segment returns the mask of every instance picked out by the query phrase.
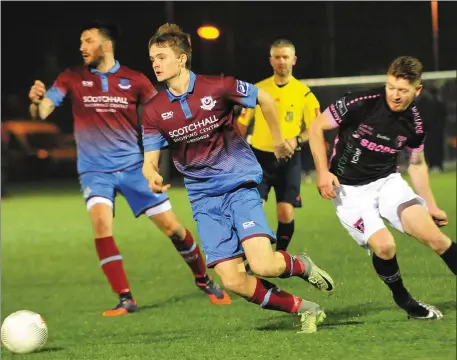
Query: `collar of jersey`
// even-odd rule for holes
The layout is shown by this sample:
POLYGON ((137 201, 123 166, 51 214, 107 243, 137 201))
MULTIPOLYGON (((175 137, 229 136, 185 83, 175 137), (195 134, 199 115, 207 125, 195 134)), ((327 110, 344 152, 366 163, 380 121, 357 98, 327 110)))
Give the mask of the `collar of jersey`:
POLYGON ((91 72, 96 74, 103 75, 113 74, 117 72, 118 71, 120 67, 120 63, 116 60, 114 66, 106 72, 101 72, 96 69, 97 68, 91 67, 89 68, 91 72))
POLYGON ((187 99, 188 95, 193 91, 195 83, 196 78, 196 74, 191 71, 190 72, 190 80, 189 85, 187 90, 184 94, 177 96, 176 96, 170 92, 171 91, 167 88, 166 87, 166 92, 169 99, 172 102, 176 100, 183 100, 187 99))

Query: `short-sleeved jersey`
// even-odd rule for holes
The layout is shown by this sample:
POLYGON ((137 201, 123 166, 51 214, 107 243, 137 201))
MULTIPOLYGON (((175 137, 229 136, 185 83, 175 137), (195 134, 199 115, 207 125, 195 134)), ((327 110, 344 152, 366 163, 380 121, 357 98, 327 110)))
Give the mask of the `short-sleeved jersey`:
POLYGON ((146 102, 155 95, 157 91, 146 76, 127 67, 121 65, 116 61, 115 66, 106 73, 102 73, 93 68, 83 66, 70 68, 60 74, 46 95, 56 106, 60 106, 67 95, 71 98, 74 121, 74 132, 77 145, 78 157, 78 172, 82 173, 94 171, 101 172, 111 172, 120 170, 137 163, 143 161, 143 151, 141 143, 141 125, 138 118, 137 105, 146 102))
POLYGON ((234 105, 252 108, 256 106, 258 89, 252 84, 237 80, 232 77, 196 75, 191 71, 188 91, 180 96, 175 96, 167 89, 161 92, 144 106, 143 119, 143 140, 145 152, 157 150, 167 146, 178 171, 184 175, 185 185, 188 191, 188 197, 192 201, 205 196, 211 196, 224 194, 246 183, 252 182, 258 184, 262 177, 262 170, 248 144, 239 134, 235 122, 234 105))
MULTIPOLYGON (((305 128, 309 128, 312 121, 316 118, 318 114, 315 109, 320 110, 320 105, 315 96, 308 87, 292 76, 290 80, 286 85, 278 86, 275 82, 273 76, 254 85, 267 92, 274 98, 280 122, 281 129, 284 139, 296 138, 305 128)), ((244 109, 238 120, 242 124, 247 126, 254 115, 254 125, 251 137, 251 143, 253 147, 261 151, 274 152, 274 147, 272 137, 267 123, 259 106, 254 109, 244 109)))
POLYGON ((335 141, 330 161, 330 171, 339 178, 340 183, 348 185, 363 185, 387 176, 397 171, 398 154, 405 148, 410 151, 422 151, 425 135, 425 130, 419 110, 414 102, 403 112, 392 112, 388 106, 385 95, 385 88, 380 88, 359 92, 346 94, 345 96, 329 106, 324 112, 329 121, 338 127, 338 134, 335 141))

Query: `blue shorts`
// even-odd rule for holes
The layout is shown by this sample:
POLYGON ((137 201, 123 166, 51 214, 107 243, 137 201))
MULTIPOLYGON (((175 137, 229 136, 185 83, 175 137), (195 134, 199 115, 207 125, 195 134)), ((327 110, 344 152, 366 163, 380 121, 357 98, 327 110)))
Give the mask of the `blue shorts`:
POLYGON ((126 199, 134 215, 138 217, 149 209, 164 203, 168 200, 168 195, 164 193, 160 194, 155 194, 149 189, 148 184, 142 173, 142 163, 139 163, 125 169, 111 173, 95 172, 88 172, 80 175, 80 180, 81 186, 86 202, 91 198, 96 197, 100 197, 108 199, 114 204, 114 200, 118 192, 122 194, 126 199))
POLYGON ((262 202, 258 190, 254 188, 241 188, 232 192, 218 196, 201 198, 195 201, 191 204, 194 219, 197 223, 197 228, 206 257, 207 266, 210 268, 223 261, 244 256, 244 252, 241 243, 250 238, 260 236, 268 237, 273 242, 275 242, 275 237, 267 222, 262 206, 262 202))

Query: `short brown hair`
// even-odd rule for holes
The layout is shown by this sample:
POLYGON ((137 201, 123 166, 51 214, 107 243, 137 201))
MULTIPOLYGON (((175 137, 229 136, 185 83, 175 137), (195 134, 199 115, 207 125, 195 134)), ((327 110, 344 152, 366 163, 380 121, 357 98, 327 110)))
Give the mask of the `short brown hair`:
POLYGON ((163 46, 169 46, 175 53, 179 55, 183 54, 187 55, 186 68, 191 70, 192 50, 190 36, 189 34, 183 32, 179 26, 175 24, 166 23, 159 28, 151 38, 148 45, 148 49, 150 49, 152 45, 157 44, 163 46))
POLYGON ((417 59, 413 57, 407 56, 401 56, 392 61, 390 65, 388 70, 388 74, 396 77, 397 78, 402 78, 407 80, 411 83, 416 83, 414 82, 420 81, 423 69, 422 63, 417 59))
POLYGON ((270 55, 271 53, 272 48, 277 48, 288 47, 292 49, 295 54, 295 47, 291 41, 286 39, 276 39, 270 46, 270 55))

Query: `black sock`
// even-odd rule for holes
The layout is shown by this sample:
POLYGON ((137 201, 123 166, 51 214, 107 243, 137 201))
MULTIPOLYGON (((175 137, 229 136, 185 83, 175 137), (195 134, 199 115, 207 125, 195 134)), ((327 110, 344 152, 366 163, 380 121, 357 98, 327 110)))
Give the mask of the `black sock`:
POLYGON ((390 289, 393 295, 396 300, 407 300, 410 296, 407 290, 404 286, 402 280, 399 268, 395 254, 391 260, 384 260, 373 254, 372 260, 374 268, 378 275, 390 289))
POLYGON ((443 260, 449 268, 453 273, 455 275, 457 275, 457 244, 453 241, 451 245, 443 254, 440 255, 443 260))
POLYGON ((132 295, 130 291, 126 292, 124 292, 119 294, 119 297, 121 301, 129 300, 133 300, 133 299, 132 295))
POLYGON ((294 220, 293 220, 289 223, 284 223, 278 222, 277 234, 276 235, 277 239, 276 250, 281 250, 285 251, 289 245, 294 232, 294 220))

